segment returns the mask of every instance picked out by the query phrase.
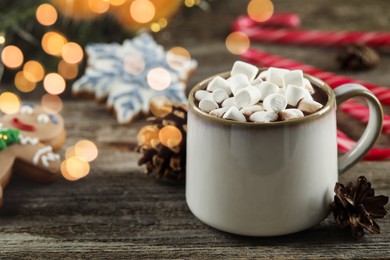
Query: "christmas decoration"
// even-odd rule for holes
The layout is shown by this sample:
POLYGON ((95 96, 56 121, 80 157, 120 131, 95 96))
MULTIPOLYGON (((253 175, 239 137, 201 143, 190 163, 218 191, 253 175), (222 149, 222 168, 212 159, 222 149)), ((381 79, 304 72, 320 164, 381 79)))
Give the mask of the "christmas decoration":
POLYGON ((387 212, 384 207, 388 202, 389 198, 383 195, 375 196, 375 192, 371 185, 364 176, 360 176, 355 183, 350 182, 345 186, 339 183, 336 183, 334 191, 335 191, 334 202, 330 204, 330 208, 332 211, 337 224, 343 229, 347 229, 351 231, 352 236, 358 239, 364 237, 364 230, 368 231, 373 234, 380 234, 380 228, 374 220, 386 217, 387 212))
POLYGON ((350 70, 360 70, 369 69, 374 67, 380 62, 380 58, 377 52, 373 49, 364 45, 360 44, 354 44, 352 45, 346 46, 341 49, 337 55, 336 60, 339 64, 340 68, 350 70))
POLYGON ((166 178, 176 180, 183 180, 185 177, 186 153, 187 113, 187 107, 183 104, 171 104, 165 97, 157 97, 151 101, 151 110, 154 116, 147 120, 153 125, 148 125, 142 128, 137 136, 138 144, 137 151, 143 155, 138 162, 139 165, 146 165, 146 174, 156 173, 156 178, 161 179, 166 178))
POLYGON ((1 151, 7 148, 7 146, 18 143, 19 141, 19 131, 16 129, 3 129, 5 130, 0 130, 0 151, 1 151))
POLYGON ((196 62, 189 57, 174 53, 164 51, 163 47, 157 44, 149 34, 143 34, 131 40, 126 40, 123 45, 115 44, 96 44, 88 45, 86 50, 89 57, 88 64, 85 75, 75 82, 73 86, 73 93, 77 95, 81 95, 85 94, 94 95, 96 99, 102 101, 107 99, 107 106, 115 111, 118 122, 122 124, 131 122, 141 113, 147 114, 149 111, 149 104, 152 97, 164 95, 173 102, 186 102, 185 89, 185 83, 192 72, 196 67, 196 62))

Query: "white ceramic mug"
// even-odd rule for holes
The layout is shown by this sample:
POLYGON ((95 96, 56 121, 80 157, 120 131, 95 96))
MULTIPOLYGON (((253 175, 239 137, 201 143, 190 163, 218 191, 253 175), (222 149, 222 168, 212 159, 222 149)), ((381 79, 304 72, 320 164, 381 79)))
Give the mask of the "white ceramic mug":
MULTIPOLYGON (((359 161, 374 144, 381 131, 383 114, 380 103, 374 95, 361 85, 347 84, 339 87, 333 91, 329 86, 319 79, 305 75, 312 83, 321 88, 328 97, 328 101, 321 110, 297 120, 267 123, 236 122, 217 118, 204 113, 195 105, 194 96, 195 91, 205 88, 212 77, 196 85, 192 90, 189 96, 187 147, 186 200, 189 207, 195 216, 205 223, 215 228, 232 233, 251 236, 271 236, 288 234, 306 229, 322 221, 329 213, 328 205, 333 200, 335 183, 338 179, 338 175, 359 161), (370 116, 367 128, 355 147, 346 154, 338 158, 336 129, 336 106, 348 99, 357 96, 364 97, 369 106, 370 116)), ((230 73, 220 74, 226 78, 230 73)))

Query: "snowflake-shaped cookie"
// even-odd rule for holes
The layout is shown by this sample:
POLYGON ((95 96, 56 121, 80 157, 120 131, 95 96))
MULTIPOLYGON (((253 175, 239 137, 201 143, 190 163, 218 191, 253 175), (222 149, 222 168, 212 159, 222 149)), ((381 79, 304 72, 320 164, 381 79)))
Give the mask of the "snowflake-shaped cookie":
POLYGON ((125 40, 122 45, 117 43, 105 44, 91 44, 86 47, 86 52, 88 55, 88 64, 84 75, 73 84, 73 93, 77 95, 87 94, 94 95, 97 100, 102 101, 106 100, 108 108, 113 109, 116 113, 118 122, 123 124, 131 122, 140 113, 149 114, 149 104, 152 97, 159 96, 166 96, 172 103, 182 102, 186 102, 185 89, 185 83, 191 73, 197 67, 197 62, 193 60, 189 60, 180 55, 166 52, 162 46, 157 44, 149 34, 143 34, 130 40, 125 40), (168 77, 163 78, 154 78, 158 85, 160 80, 166 83, 161 90, 154 89, 147 80, 151 70, 157 68, 162 69, 168 77))

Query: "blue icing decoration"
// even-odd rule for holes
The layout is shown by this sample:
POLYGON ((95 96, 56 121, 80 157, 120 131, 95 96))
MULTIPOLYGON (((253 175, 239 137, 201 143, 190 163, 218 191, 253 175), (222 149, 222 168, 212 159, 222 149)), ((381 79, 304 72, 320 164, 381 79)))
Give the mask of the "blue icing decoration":
POLYGON ((167 53, 164 48, 156 43, 151 35, 144 33, 132 39, 125 40, 122 45, 116 43, 106 44, 91 44, 86 47, 86 52, 89 58, 85 75, 83 76, 73 84, 73 90, 76 94, 83 92, 94 93, 97 98, 102 99, 107 99, 107 104, 115 109, 120 123, 130 122, 134 116, 143 111, 148 113, 150 99, 154 96, 165 96, 173 102, 186 102, 185 87, 184 81, 188 80, 188 74, 197 67, 196 61, 192 60, 187 64, 183 64, 182 69, 173 68, 168 64, 167 57, 167 53), (150 87, 147 81, 148 73, 155 68, 162 68, 169 72, 171 79, 170 85, 164 90, 155 90, 150 87))
POLYGON ((57 125, 58 125, 59 122, 58 121, 57 117, 53 114, 49 114, 49 117, 52 122, 57 125))

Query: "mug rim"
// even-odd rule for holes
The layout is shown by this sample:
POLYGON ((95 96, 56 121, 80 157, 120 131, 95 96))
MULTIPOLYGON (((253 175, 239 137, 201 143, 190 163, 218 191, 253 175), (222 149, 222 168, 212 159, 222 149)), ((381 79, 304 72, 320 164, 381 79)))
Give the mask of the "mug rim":
MULTIPOLYGON (((301 118, 284 121, 278 121, 265 123, 259 122, 243 122, 228 120, 214 116, 210 115, 202 110, 195 104, 195 100, 194 95, 197 90, 205 90, 208 84, 211 80, 217 76, 221 76, 222 78, 226 78, 230 75, 230 71, 216 74, 205 79, 195 85, 191 90, 188 97, 189 105, 189 110, 193 112, 200 117, 209 121, 225 125, 244 127, 253 127, 257 128, 259 127, 263 128, 272 127, 281 127, 306 123, 311 122, 318 119, 323 117, 332 111, 335 104, 335 95, 333 91, 330 86, 320 79, 316 77, 312 76, 308 74, 304 74, 304 78, 308 79, 311 83, 315 85, 325 92, 328 97, 327 103, 319 110, 309 115, 307 115, 301 118)), ((263 67, 259 69, 259 73, 268 69, 263 67)))

